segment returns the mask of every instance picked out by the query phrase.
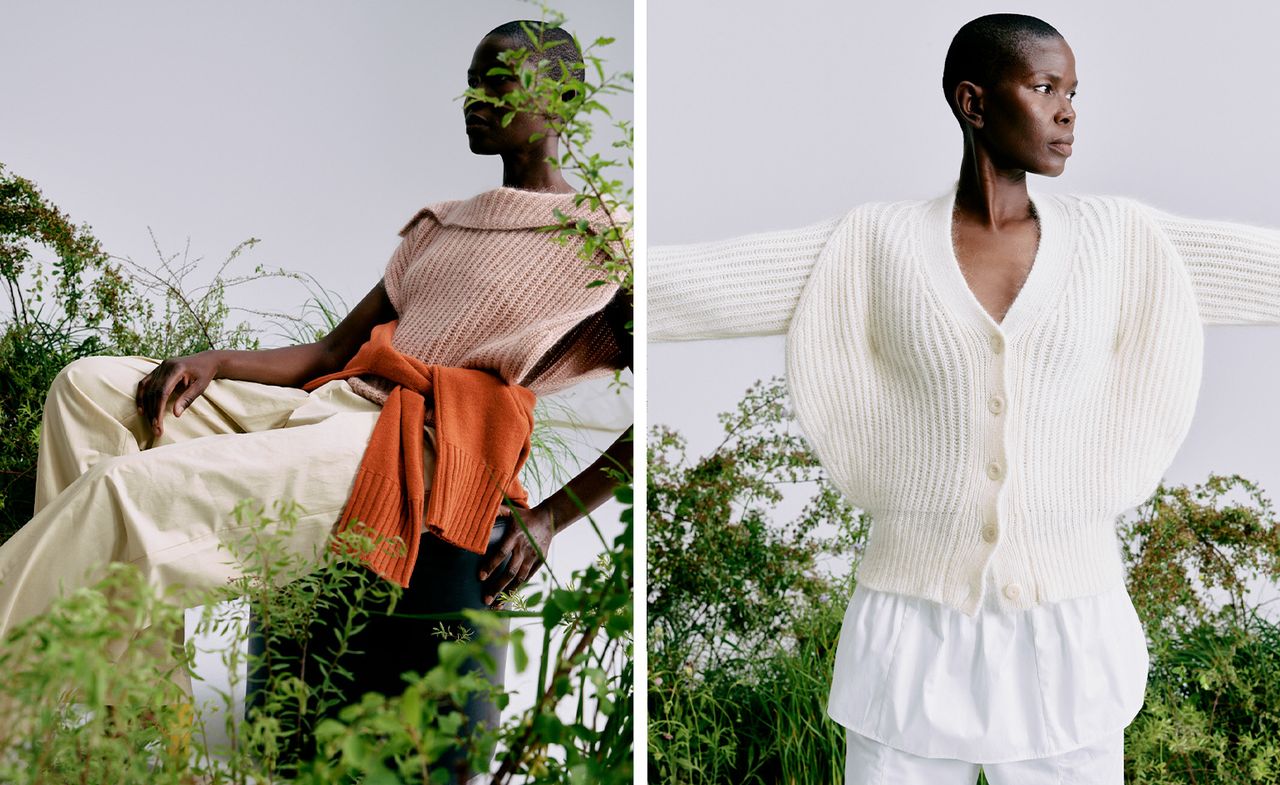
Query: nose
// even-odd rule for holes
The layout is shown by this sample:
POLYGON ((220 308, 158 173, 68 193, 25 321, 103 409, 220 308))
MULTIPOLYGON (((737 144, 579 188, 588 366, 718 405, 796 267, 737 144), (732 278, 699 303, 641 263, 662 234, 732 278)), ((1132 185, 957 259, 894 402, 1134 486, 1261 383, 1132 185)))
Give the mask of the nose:
MULTIPOLYGON (((463 102, 463 109, 464 115, 470 113, 473 109, 484 106, 485 102, 478 98, 469 95, 464 97, 463 102)), ((486 91, 485 95, 487 96, 488 92, 486 91)))
POLYGON ((1064 99, 1062 106, 1059 110, 1055 119, 1060 125, 1070 125, 1074 122, 1076 115, 1075 111, 1069 100, 1064 99))

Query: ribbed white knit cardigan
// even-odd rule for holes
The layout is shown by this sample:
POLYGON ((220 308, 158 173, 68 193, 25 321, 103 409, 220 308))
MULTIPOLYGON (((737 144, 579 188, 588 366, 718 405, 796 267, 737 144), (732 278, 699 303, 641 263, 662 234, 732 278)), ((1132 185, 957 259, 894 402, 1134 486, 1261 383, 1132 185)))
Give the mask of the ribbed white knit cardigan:
POLYGON ((799 229, 691 245, 648 249, 648 339, 654 341, 786 333, 788 379, 798 422, 837 487, 874 519, 856 580, 868 587, 931 599, 975 616, 982 604, 984 568, 993 571, 1005 611, 1105 591, 1124 582, 1115 518, 1152 494, 1189 428, 1201 380, 1204 324, 1280 324, 1280 231, 1239 224, 1178 218, 1123 197, 1029 194, 1040 223, 1041 239, 1030 274, 1001 323, 994 321, 971 292, 956 261, 952 239, 953 187, 932 200, 866 204, 839 218, 799 229))

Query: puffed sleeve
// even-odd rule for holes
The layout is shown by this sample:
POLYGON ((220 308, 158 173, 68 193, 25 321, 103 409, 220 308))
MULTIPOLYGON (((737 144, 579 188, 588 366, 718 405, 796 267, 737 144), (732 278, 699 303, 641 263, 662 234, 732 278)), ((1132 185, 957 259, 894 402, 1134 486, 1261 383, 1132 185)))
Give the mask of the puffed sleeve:
POLYGON ((694 244, 650 247, 647 253, 647 340, 656 342, 778 334, 786 331, 809 273, 841 218, 837 217, 796 229, 753 234, 732 239, 694 244))
POLYGON ((1183 218, 1144 206, 1183 260, 1191 278, 1203 324, 1259 324, 1280 325, 1280 230, 1224 221, 1183 218))

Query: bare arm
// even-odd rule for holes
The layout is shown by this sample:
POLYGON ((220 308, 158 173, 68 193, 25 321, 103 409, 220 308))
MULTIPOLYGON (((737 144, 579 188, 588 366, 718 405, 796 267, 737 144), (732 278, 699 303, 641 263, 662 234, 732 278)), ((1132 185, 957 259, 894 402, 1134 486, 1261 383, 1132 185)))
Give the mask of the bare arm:
POLYGON ((262 350, 210 350, 187 356, 165 360, 139 382, 135 402, 157 437, 163 433, 163 417, 167 410, 178 416, 200 395, 212 380, 218 378, 235 379, 297 388, 312 379, 341 369, 367 339, 375 326, 397 318, 396 312, 386 293, 383 283, 379 282, 329 334, 315 342, 287 347, 262 350))
POLYGON ((380 281, 330 333, 315 342, 288 347, 255 351, 215 350, 211 352, 217 362, 216 378, 237 379, 284 386, 298 387, 310 380, 341 369, 368 339, 374 327, 398 317, 380 281))
MULTIPOLYGON (((553 536, 610 499, 618 485, 617 474, 630 479, 633 469, 633 428, 628 428, 590 465, 563 487, 532 508, 516 508, 511 510, 513 520, 496 551, 480 563, 478 578, 485 583, 485 602, 491 605, 498 592, 515 590, 541 567, 553 536), (512 558, 503 570, 493 574, 508 554, 512 558)), ((626 326, 634 318, 630 296, 618 297, 610 311, 610 322, 627 368, 631 367, 631 332, 626 326)))

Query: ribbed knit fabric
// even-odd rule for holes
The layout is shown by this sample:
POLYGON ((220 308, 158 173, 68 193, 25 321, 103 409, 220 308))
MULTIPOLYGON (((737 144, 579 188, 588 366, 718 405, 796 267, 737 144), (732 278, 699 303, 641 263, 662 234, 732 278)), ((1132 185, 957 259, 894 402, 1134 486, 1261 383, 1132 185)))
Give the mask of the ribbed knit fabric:
POLYGON ((1001 324, 994 321, 970 290, 956 261, 952 236, 955 184, 937 199, 862 205, 842 217, 796 230, 648 251, 648 338, 653 342, 786 332, 788 380, 798 422, 837 487, 874 519, 856 580, 867 587, 935 600, 974 616, 983 603, 984 569, 993 571, 1005 610, 1101 593, 1124 583, 1115 520, 1154 491, 1190 426, 1201 381, 1204 324, 1280 324, 1280 231, 1239 224, 1178 218, 1123 197, 1030 194, 1042 234, 1032 269, 1001 324))
MULTIPOLYGON (((501 187, 464 200, 439 202, 423 208, 400 230, 402 240, 386 266, 383 280, 387 293, 400 318, 392 343, 396 350, 432 365, 492 370, 509 383, 523 385, 541 397, 622 366, 622 356, 604 310, 619 288, 611 284, 587 288, 600 274, 578 255, 581 243, 558 244, 553 235, 537 229, 555 223, 554 211, 586 219, 593 225, 603 225, 604 215, 574 205, 574 195, 501 187)), ((372 376, 348 380, 355 392, 381 405, 391 385, 372 376)))
MULTIPOLYGON (((355 477, 352 493, 340 517, 337 532, 344 532, 354 520, 366 524, 377 538, 399 537, 408 550, 401 555, 393 542, 384 541, 361 559, 377 574, 407 587, 417 559, 419 536, 424 519, 425 484, 422 459, 425 404, 428 395, 435 405, 436 448, 432 490, 425 512, 426 530, 447 542, 476 553, 484 554, 503 497, 525 507, 529 500, 517 477, 520 469, 529 455, 535 397, 527 388, 507 384, 489 371, 427 365, 394 349, 390 343, 397 326, 395 321, 376 326, 369 339, 341 371, 316 378, 303 386, 308 392, 330 381, 370 373, 395 385, 388 394, 355 477)), ((332 541, 335 551, 342 547, 339 540, 332 541)))

